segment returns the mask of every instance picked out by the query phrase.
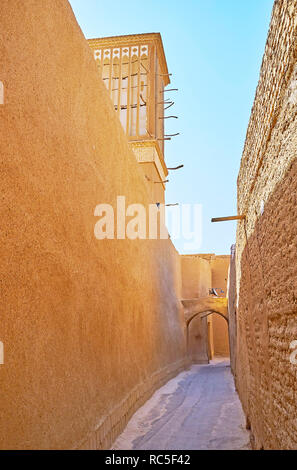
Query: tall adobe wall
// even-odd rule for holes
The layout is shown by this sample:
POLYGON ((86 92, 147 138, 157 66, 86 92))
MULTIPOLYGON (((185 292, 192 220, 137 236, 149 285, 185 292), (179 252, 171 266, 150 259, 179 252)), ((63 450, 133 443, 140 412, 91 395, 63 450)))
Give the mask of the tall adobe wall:
POLYGON ((296 261, 297 243, 297 53, 297 0, 282 0, 275 3, 258 86, 250 121, 238 179, 238 214, 246 214, 246 222, 239 222, 237 234, 236 259, 237 290, 236 327, 237 334, 236 377, 237 386, 252 432, 255 448, 274 449, 297 449, 297 366, 290 363, 290 343, 297 338, 297 265, 296 261))
POLYGON ((99 79, 95 61, 67 0, 1 0, 0 31, 0 77, 5 89, 5 104, 0 106, 1 214, 0 274, 1 304, 0 338, 5 348, 5 364, 0 366, 1 399, 0 404, 0 449, 34 449, 107 448, 133 413, 157 387, 185 366, 185 333, 180 301, 181 295, 180 264, 179 256, 169 240, 96 240, 94 236, 94 209, 98 203, 109 203, 115 206, 117 195, 126 195, 126 204, 135 203, 149 204, 150 196, 148 184, 128 144, 103 82, 99 79))

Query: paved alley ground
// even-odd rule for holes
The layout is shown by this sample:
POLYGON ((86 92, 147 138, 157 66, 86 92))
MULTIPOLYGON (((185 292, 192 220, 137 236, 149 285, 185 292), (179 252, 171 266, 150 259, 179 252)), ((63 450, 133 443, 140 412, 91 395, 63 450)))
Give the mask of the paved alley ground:
POLYGON ((216 359, 209 365, 195 365, 189 370, 180 374, 157 391, 148 402, 135 413, 124 431, 118 438, 111 448, 117 450, 223 450, 242 450, 249 449, 249 434, 245 427, 245 419, 239 399, 234 387, 229 360, 223 359, 216 359))

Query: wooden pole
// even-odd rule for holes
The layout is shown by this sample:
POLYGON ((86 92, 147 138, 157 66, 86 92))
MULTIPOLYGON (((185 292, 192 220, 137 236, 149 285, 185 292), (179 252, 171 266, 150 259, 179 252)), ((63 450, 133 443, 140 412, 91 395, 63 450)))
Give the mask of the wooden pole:
POLYGON ((213 218, 212 217, 211 222, 221 222, 225 221, 240 220, 245 220, 246 218, 246 216, 244 215, 237 215, 239 216, 234 216, 218 218, 213 218))

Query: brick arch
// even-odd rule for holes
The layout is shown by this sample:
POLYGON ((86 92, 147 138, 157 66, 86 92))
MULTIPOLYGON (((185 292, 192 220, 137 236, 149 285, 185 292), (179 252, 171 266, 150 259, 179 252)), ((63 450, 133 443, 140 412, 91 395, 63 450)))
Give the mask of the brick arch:
POLYGON ((185 318, 187 325, 198 315, 208 312, 211 312, 205 316, 209 316, 212 312, 221 316, 228 322, 228 298, 212 297, 203 297, 205 298, 187 299, 181 301, 183 305, 184 309, 185 318))
POLYGON ((209 315, 216 314, 224 318, 225 322, 226 320, 228 331, 229 329, 228 306, 228 298, 210 297, 206 297, 204 298, 188 299, 180 301, 183 303, 186 325, 186 335, 187 351, 189 351, 189 335, 190 325, 193 320, 199 316, 201 320, 209 315))
POLYGON ((213 310, 206 312, 198 312, 194 314, 186 320, 186 322, 187 328, 188 328, 190 324, 197 316, 201 315, 201 319, 213 314, 216 314, 222 317, 227 323, 227 325, 229 325, 229 321, 228 317, 223 314, 223 313, 213 310))

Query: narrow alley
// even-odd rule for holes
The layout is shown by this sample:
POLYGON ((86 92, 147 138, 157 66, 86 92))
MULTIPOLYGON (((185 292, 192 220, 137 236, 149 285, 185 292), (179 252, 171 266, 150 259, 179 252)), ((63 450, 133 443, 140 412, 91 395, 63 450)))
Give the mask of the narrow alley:
POLYGON ((0 0, 0 241, 0 296, 2 308, 0 322, 0 451, 96 451, 96 465, 136 465, 200 464, 199 450, 246 450, 249 459, 259 451, 297 450, 297 0, 220 0, 164 1, 24 0, 0 0))
POLYGON ((249 450, 249 433, 245 427, 245 419, 239 399, 234 387, 234 383, 228 359, 215 359, 208 365, 194 365, 187 371, 180 374, 157 391, 150 400, 134 414, 123 433, 118 438, 112 447, 115 450, 212 450, 249 450))

